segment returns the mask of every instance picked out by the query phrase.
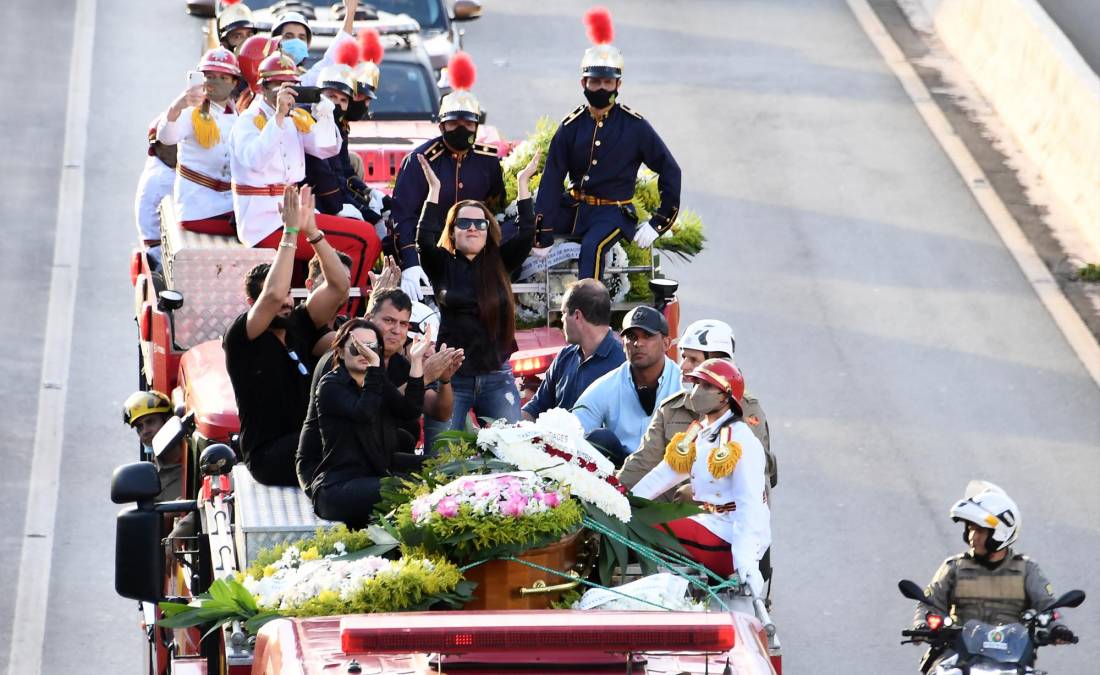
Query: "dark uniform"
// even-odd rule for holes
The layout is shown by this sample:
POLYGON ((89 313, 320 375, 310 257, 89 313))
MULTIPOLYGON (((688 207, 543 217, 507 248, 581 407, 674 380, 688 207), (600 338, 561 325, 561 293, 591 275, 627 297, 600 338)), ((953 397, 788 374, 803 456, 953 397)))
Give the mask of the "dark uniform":
POLYGON ((463 200, 476 200, 486 203, 494 213, 501 211, 505 189, 500 159, 494 146, 476 143, 464 154, 451 153, 440 136, 416 148, 404 160, 397 178, 393 196, 394 200, 393 213, 395 228, 392 248, 402 269, 420 265, 416 244, 417 226, 428 191, 427 182, 415 155, 424 154, 440 182, 439 209, 443 215, 457 202, 463 200))
POLYGON ((668 230, 675 220, 680 203, 681 171, 673 156, 651 125, 639 114, 621 104, 614 104, 601 120, 597 120, 586 105, 582 105, 564 118, 551 141, 536 203, 538 246, 550 246, 554 235, 563 235, 581 241, 580 278, 600 278, 607 250, 620 238, 633 239, 638 224, 635 210, 631 203, 635 190, 638 170, 642 163, 659 175, 660 207, 651 216, 650 225, 660 234, 668 230), (561 193, 555 188, 562 185, 568 176, 568 186, 561 193))
POLYGON ((341 212, 345 203, 354 205, 367 223, 376 224, 382 216, 370 208, 369 203, 370 188, 360 179, 351 162, 348 147, 348 135, 346 129, 340 128, 343 141, 339 153, 331 158, 321 159, 307 153, 305 157, 305 182, 313 188, 317 209, 321 214, 336 215, 341 212))

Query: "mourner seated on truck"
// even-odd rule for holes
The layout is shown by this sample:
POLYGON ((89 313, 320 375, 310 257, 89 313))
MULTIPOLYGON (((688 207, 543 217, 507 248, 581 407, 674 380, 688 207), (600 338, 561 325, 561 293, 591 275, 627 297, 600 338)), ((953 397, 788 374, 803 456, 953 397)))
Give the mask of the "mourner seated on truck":
POLYGON ((295 456, 308 401, 310 378, 318 344, 339 309, 346 303, 349 287, 346 269, 334 250, 317 228, 310 189, 285 188, 282 206, 283 236, 271 264, 262 264, 250 270, 245 285, 249 310, 239 316, 227 330, 223 340, 227 370, 234 389, 240 421, 240 451, 245 462, 256 480, 267 485, 297 486, 295 456), (291 296, 291 281, 299 228, 320 260, 324 282, 308 296, 304 304, 294 308, 291 296))
POLYGON ((610 327, 611 313, 611 299, 607 289, 599 280, 583 279, 570 285, 563 297, 561 306, 562 330, 568 345, 557 354, 545 374, 545 378, 534 395, 522 408, 524 419, 534 420, 543 412, 552 408, 571 409, 581 394, 597 379, 621 365, 625 360, 624 349, 610 327))
POLYGON ((458 201, 444 214, 439 210, 440 180, 424 155, 416 156, 428 185, 428 193, 418 227, 417 247, 421 264, 429 276, 441 313, 440 341, 465 351, 465 358, 452 381, 454 409, 449 428, 463 430, 469 409, 480 417, 518 421, 520 396, 508 361, 515 348, 515 302, 511 289, 510 274, 521 266, 531 251, 534 238, 534 220, 529 183, 538 166, 539 154, 535 153, 531 161, 518 175, 518 190, 520 226, 516 236, 502 244, 500 226, 486 205, 476 201, 458 201))
POLYGON ((364 319, 351 319, 337 333, 333 351, 334 368, 321 378, 315 397, 322 442, 322 457, 312 484, 312 498, 318 517, 346 522, 350 527, 364 527, 369 520, 374 505, 380 498, 381 479, 392 471, 403 472, 417 468, 423 457, 413 454, 418 439, 408 431, 409 425, 417 422, 422 414, 424 360, 430 348, 430 336, 415 336, 409 349, 409 370, 403 391, 394 386, 384 372, 383 359, 384 344, 381 330, 364 319))
POLYGON ((624 319, 621 333, 626 351, 626 361, 591 384, 581 395, 572 410, 580 420, 591 442, 602 449, 620 466, 627 456, 638 449, 643 434, 653 416, 659 402, 674 394, 681 386, 680 368, 665 355, 671 345, 668 322, 660 312, 648 306, 639 306, 630 311, 624 319))

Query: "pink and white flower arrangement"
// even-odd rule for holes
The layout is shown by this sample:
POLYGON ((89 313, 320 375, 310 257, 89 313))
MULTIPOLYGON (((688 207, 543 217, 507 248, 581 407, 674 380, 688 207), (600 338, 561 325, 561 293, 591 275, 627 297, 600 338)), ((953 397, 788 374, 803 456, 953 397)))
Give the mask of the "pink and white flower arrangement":
POLYGON ((468 506, 471 515, 502 516, 517 518, 546 512, 557 507, 569 497, 568 492, 529 472, 463 476, 440 487, 430 494, 414 499, 410 506, 413 525, 422 525, 436 518, 450 519, 456 517, 464 506, 468 506))

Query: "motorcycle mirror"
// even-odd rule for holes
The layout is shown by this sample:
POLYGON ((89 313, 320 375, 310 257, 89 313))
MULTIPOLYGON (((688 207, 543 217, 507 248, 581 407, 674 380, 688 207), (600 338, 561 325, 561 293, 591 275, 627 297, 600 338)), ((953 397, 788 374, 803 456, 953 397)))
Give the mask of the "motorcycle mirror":
POLYGON ((1080 590, 1071 590, 1062 595, 1049 609, 1065 607, 1076 607, 1083 603, 1086 597, 1085 591, 1080 590))
POLYGON ((159 458, 162 455, 184 439, 186 433, 180 418, 173 416, 168 419, 154 437, 152 441, 155 456, 159 458))
POLYGON ((904 597, 920 602, 924 603, 935 608, 945 616, 949 614, 946 610, 931 603, 922 590, 916 583, 910 580, 904 579, 898 582, 898 586, 899 590, 904 597))

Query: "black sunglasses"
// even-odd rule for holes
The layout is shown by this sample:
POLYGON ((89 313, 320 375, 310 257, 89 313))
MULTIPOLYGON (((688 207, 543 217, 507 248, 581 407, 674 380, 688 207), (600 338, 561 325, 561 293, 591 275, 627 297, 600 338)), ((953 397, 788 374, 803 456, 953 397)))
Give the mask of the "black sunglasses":
POLYGON ((479 231, 487 231, 489 224, 488 219, 462 218, 461 217, 456 219, 455 228, 461 230, 475 229, 479 231))
MULTIPOLYGON (((359 350, 354 343, 349 345, 349 352, 352 357, 357 357, 363 354, 359 350)), ((375 344, 367 344, 366 347, 373 350, 377 350, 379 345, 375 344)))

